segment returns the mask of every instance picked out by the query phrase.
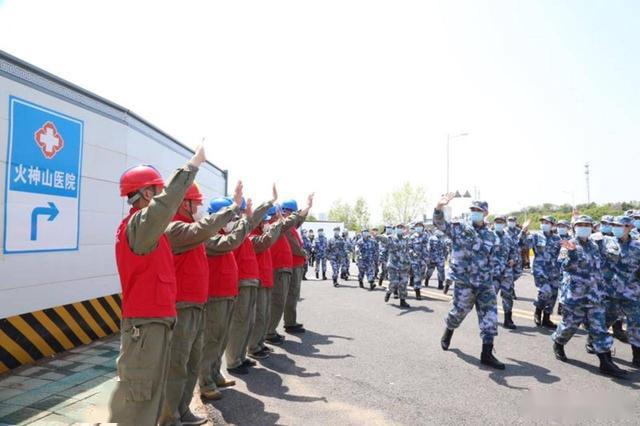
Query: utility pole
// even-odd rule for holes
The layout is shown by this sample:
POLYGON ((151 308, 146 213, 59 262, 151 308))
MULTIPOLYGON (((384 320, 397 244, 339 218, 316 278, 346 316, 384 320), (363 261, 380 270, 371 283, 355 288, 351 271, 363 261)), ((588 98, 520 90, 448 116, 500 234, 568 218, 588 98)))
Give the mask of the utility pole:
POLYGON ((589 163, 585 163, 585 171, 586 185, 587 203, 590 204, 590 176, 589 163))

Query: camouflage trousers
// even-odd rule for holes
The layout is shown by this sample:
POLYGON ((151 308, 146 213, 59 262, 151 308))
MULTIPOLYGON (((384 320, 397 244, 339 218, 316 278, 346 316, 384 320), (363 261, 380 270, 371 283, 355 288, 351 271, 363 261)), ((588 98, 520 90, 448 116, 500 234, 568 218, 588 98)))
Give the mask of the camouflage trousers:
POLYGON ((389 295, 397 290, 400 299, 407 299, 407 287, 409 279, 409 270, 405 270, 387 269, 390 283, 387 292, 389 295))
POLYGON ((422 287, 422 283, 425 277, 427 265, 427 263, 423 261, 416 261, 411 263, 411 267, 413 275, 413 279, 414 289, 419 289, 422 287))
POLYGON ((602 305, 592 306, 563 304, 562 315, 562 319, 556 330, 551 337, 558 344, 565 345, 577 331, 582 323, 584 323, 594 348, 597 353, 603 353, 609 351, 613 343, 613 339, 609 334, 605 322, 605 307, 602 305))
POLYGON ((640 301, 633 301, 626 299, 608 299, 605 304, 606 312, 606 325, 607 329, 616 321, 620 318, 620 311, 627 320, 627 331, 629 342, 631 345, 640 347, 640 301))
POLYGON ((341 268, 341 274, 345 276, 349 275, 350 266, 350 262, 349 255, 345 255, 345 256, 341 258, 340 266, 341 268))
POLYGON ((512 273, 504 273, 495 280, 494 283, 496 294, 500 294, 502 301, 503 310, 506 312, 511 312, 513 308, 514 282, 512 273))
POLYGON ((339 275, 340 269, 342 265, 342 264, 341 260, 337 259, 330 259, 329 261, 331 265, 332 271, 332 278, 333 280, 337 280, 339 275))
POLYGON ((437 268, 438 277, 438 281, 440 282, 444 282, 445 278, 445 267, 444 260, 441 262, 429 262, 428 265, 426 272, 426 281, 429 281, 435 269, 437 268))
POLYGON ((357 264, 358 268, 358 279, 363 280, 366 273, 367 281, 374 281, 375 277, 374 262, 371 260, 363 260, 359 259, 357 264))
POLYGON ((322 269, 322 276, 326 275, 327 265, 327 260, 326 256, 324 256, 316 255, 316 258, 315 271, 317 275, 322 269))
POLYGON ((538 290, 537 300, 533 303, 535 307, 542 310, 546 313, 551 314, 552 312, 558 296, 558 290, 560 286, 560 280, 557 278, 550 278, 544 275, 539 275, 534 273, 534 282, 538 290))
POLYGON ((445 320, 447 328, 452 329, 458 328, 467 315, 475 306, 477 314, 480 331, 480 336, 484 344, 489 344, 493 343, 494 337, 497 336, 497 298, 494 285, 484 285, 477 287, 460 282, 455 282, 453 298, 453 305, 445 320))

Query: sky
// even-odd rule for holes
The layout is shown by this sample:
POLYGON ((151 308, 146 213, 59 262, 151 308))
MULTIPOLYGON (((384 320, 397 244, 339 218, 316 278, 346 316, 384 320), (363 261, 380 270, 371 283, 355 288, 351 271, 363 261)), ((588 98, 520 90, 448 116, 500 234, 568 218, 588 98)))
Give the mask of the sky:
POLYGON ((381 218, 381 200, 405 181, 426 187, 430 211, 446 188, 446 135, 469 134, 450 141, 450 189, 470 192, 489 202, 491 212, 502 213, 541 203, 581 203, 587 201, 584 165, 589 162, 591 202, 640 200, 636 169, 640 153, 640 3, 635 1, 481 1, 254 1, 232 2, 200 1, 62 1, 0 0, 0 49, 126 107, 193 148, 205 136, 209 161, 229 171, 231 189, 235 180, 243 179, 246 194, 257 200, 269 198, 271 182, 277 182, 282 198, 295 198, 302 204, 308 193, 316 192, 315 213, 327 212, 335 200, 353 201, 360 196, 368 201, 374 223, 381 218))

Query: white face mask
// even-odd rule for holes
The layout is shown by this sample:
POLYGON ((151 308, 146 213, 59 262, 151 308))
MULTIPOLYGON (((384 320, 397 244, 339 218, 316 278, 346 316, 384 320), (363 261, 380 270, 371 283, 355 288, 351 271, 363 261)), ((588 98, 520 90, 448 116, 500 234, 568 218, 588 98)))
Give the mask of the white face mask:
POLYGON ((196 211, 193 215, 193 217, 195 221, 199 221, 205 217, 205 211, 203 206, 201 205, 199 206, 197 206, 197 210, 196 211))
POLYGON ((508 226, 511 230, 512 229, 516 227, 516 223, 514 222, 508 222, 508 226))
POLYGON ((226 224, 223 229, 226 234, 230 233, 234 227, 236 223, 236 221, 231 221, 226 224))

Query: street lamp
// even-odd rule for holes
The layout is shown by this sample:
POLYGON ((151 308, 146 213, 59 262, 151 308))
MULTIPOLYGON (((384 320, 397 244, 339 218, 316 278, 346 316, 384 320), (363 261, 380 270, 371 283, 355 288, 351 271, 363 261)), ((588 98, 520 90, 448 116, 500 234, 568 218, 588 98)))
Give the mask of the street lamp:
POLYGON ((448 133, 447 134, 446 159, 446 193, 450 192, 449 182, 450 183, 450 140, 470 135, 467 133, 461 133, 453 136, 448 133))

